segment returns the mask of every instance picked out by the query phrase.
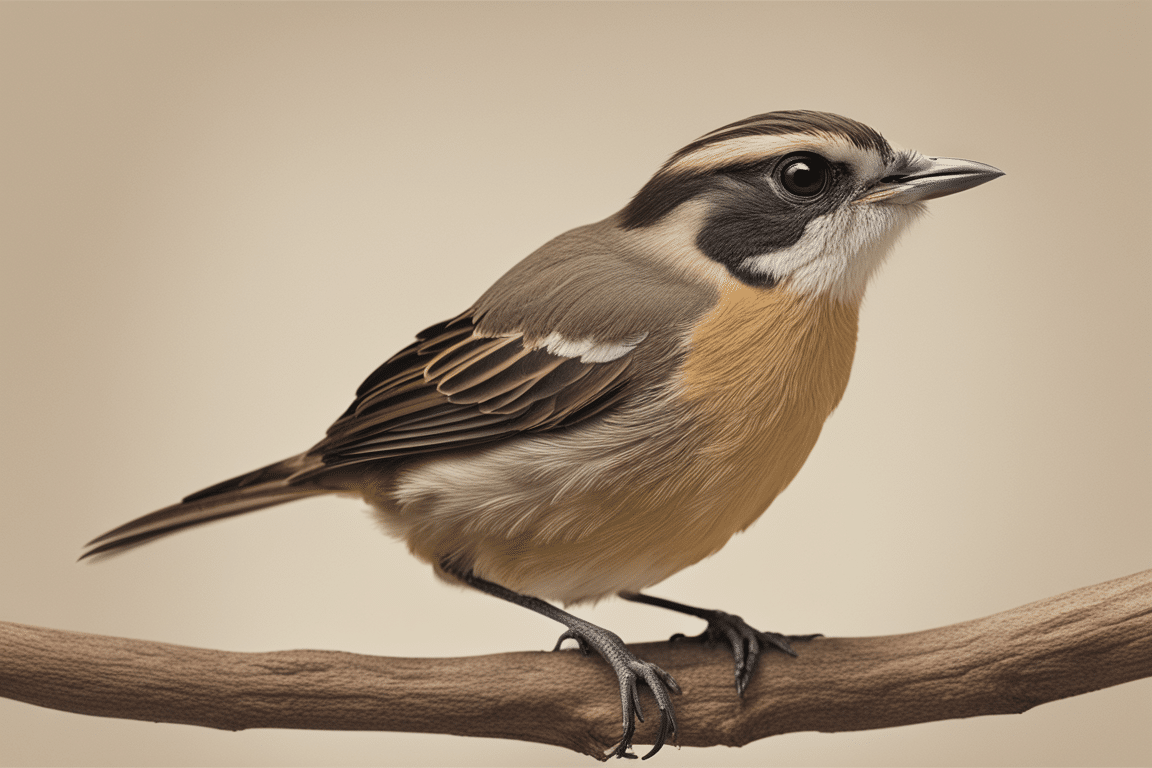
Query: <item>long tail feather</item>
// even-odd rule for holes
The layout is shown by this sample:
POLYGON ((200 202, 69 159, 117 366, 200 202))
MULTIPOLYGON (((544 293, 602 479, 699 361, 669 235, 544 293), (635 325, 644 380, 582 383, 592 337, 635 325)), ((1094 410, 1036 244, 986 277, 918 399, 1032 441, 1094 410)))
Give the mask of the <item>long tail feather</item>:
POLYGON ((313 463, 303 456, 297 456, 215 485, 188 496, 181 502, 140 517, 103 534, 89 542, 85 547, 91 547, 80 559, 127 548, 196 525, 265 508, 310 496, 332 492, 327 489, 306 482, 299 485, 289 484, 289 477, 313 463))

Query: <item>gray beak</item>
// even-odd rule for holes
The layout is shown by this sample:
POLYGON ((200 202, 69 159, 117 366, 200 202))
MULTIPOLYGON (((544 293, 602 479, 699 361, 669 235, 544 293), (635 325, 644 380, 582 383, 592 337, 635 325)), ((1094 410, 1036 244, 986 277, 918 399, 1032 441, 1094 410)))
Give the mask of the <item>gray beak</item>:
POLYGON ((916 155, 908 160, 903 166, 896 168, 874 185, 865 190, 856 198, 856 202, 883 202, 891 204, 906 204, 924 201, 956 193, 982 184, 1004 175, 1002 171, 989 165, 961 159, 929 157, 916 155))

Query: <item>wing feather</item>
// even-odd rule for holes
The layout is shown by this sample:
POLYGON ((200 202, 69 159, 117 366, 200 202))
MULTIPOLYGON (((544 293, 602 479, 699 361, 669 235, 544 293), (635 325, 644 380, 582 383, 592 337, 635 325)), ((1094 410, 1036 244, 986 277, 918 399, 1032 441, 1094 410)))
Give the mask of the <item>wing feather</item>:
MULTIPOLYGON (((504 384, 509 378, 505 373, 529 357, 533 356, 536 350, 525 348, 519 338, 502 339, 500 345, 485 352, 482 362, 479 357, 472 359, 469 364, 458 367, 440 378, 428 371, 425 378, 438 378, 437 389, 450 397, 453 402, 474 403, 487 399, 486 392, 501 394, 508 390, 504 384)), ((540 360, 538 356, 530 359, 527 364, 531 366, 531 360, 540 360)), ((522 378, 516 380, 515 387, 521 382, 522 378)))
MULTIPOLYGON (((468 370, 474 361, 482 357, 494 356, 518 340, 515 336, 493 338, 471 337, 460 342, 440 353, 427 364, 424 370, 424 378, 447 380, 455 374, 468 370)), ((515 353, 517 347, 513 347, 507 354, 515 353)), ((501 358, 496 357, 492 362, 501 358)))
POLYGON ((562 391, 570 389, 587 393, 589 389, 579 382, 601 364, 585 364, 573 358, 559 358, 559 364, 540 377, 532 387, 513 399, 501 398, 500 410, 514 412, 534 403, 550 399, 562 391))
POLYGON ((521 334, 476 335, 471 316, 467 313, 422 331, 415 342, 396 354, 370 375, 357 391, 357 399, 329 430, 327 436, 308 453, 323 459, 323 468, 308 469, 295 481, 343 465, 471 446, 525 432, 564 428, 606 411, 626 396, 632 352, 610 362, 585 362, 527 343, 521 334))

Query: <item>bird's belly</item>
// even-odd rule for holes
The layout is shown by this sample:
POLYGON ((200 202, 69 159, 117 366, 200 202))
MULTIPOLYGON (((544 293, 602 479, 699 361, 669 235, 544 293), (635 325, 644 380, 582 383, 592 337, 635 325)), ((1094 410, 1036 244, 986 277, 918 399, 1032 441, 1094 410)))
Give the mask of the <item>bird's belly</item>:
POLYGON ((764 509, 738 516, 731 507, 715 510, 712 505, 667 500, 655 504, 629 494, 587 492, 566 495, 554 502, 542 494, 523 499, 513 507, 492 503, 469 514, 441 492, 433 508, 408 505, 404 513, 391 509, 380 512, 386 527, 405 540, 415 555, 435 565, 448 564, 452 571, 467 571, 521 593, 571 603, 594 600, 623 591, 637 591, 658 582, 717 551, 739 530, 764 509))
POLYGON ((641 590, 716 552, 737 532, 752 524, 797 472, 819 433, 819 426, 793 434, 748 432, 752 445, 729 445, 719 451, 696 426, 681 424, 669 430, 665 440, 648 432, 638 457, 610 427, 594 427, 563 437, 531 438, 478 451, 466 456, 441 457, 403 472, 388 498, 370 498, 387 530, 406 541, 413 554, 435 565, 449 564, 452 570, 466 571, 519 592, 570 603, 599 599, 619 592, 641 590), (778 450, 764 451, 762 442, 782 439, 789 443, 780 447, 791 459, 782 461, 778 450))

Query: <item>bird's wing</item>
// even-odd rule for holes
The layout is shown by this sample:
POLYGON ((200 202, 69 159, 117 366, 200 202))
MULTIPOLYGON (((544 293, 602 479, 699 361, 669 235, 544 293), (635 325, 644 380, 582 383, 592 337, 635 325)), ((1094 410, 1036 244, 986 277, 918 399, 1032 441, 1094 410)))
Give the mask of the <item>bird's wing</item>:
POLYGON ((604 411, 622 398, 628 381, 632 349, 643 340, 644 334, 614 343, 563 340, 556 336, 528 341, 521 332, 489 336, 477 335, 471 311, 422 331, 416 341, 376 369, 359 388, 356 400, 328 431, 327 436, 307 453, 322 458, 325 470, 348 464, 446 450, 492 441, 520 432, 550 430, 575 424, 604 411))

